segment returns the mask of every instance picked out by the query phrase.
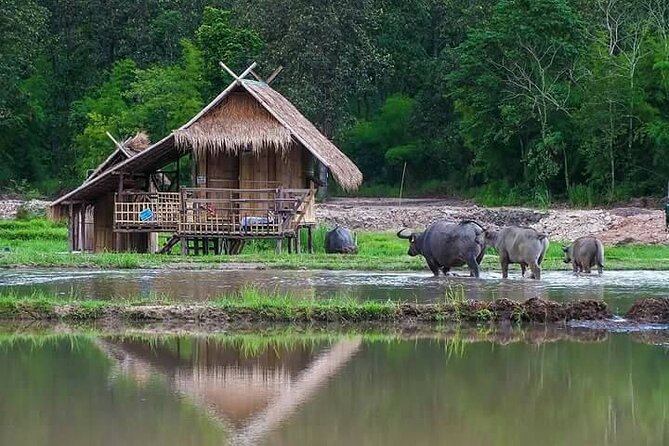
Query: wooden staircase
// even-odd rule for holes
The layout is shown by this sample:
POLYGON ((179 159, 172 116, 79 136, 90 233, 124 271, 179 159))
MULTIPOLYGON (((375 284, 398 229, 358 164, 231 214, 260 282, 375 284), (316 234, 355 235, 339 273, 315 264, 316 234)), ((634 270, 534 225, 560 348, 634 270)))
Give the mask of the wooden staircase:
POLYGON ((181 239, 177 234, 173 234, 166 242, 163 246, 158 252, 158 254, 165 254, 169 253, 172 249, 181 239))

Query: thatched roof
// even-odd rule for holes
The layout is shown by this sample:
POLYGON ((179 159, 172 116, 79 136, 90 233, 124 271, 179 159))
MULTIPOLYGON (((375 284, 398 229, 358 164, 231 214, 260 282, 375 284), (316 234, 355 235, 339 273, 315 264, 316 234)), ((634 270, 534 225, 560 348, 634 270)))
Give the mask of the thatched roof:
POLYGON ((86 179, 85 182, 88 182, 113 166, 132 157, 150 146, 150 141, 148 135, 144 132, 140 131, 135 136, 128 138, 120 143, 110 156, 105 159, 86 179))
POLYGON ((186 150, 192 149, 198 156, 206 152, 211 153, 225 152, 235 154, 244 149, 249 149, 255 154, 265 150, 277 150, 283 152, 289 149, 292 144, 292 137, 290 131, 282 125, 250 95, 245 92, 236 92, 230 94, 217 106, 187 128, 175 131, 176 147, 186 150))
POLYGON ((271 149, 282 151, 288 149, 293 141, 299 142, 330 170, 336 180, 344 190, 356 190, 362 182, 362 174, 355 164, 330 141, 282 95, 263 82, 241 79, 230 86, 188 123, 174 133, 176 146, 182 150, 193 150, 197 153, 225 151, 236 153, 240 150, 247 148, 257 153, 262 150, 271 149))
POLYGON ((265 83, 243 80, 242 83, 249 92, 281 123, 290 131, 295 139, 299 142, 330 170, 338 184, 345 190, 349 191, 358 189, 363 179, 362 173, 353 162, 330 141, 284 97, 265 83))
POLYGON ((68 203, 73 201, 94 199, 102 193, 114 191, 118 182, 115 174, 119 172, 150 173, 176 160, 186 151, 192 150, 196 153, 226 151, 235 153, 242 149, 250 149, 256 153, 263 150, 285 150, 296 142, 303 146, 330 171, 343 190, 356 190, 362 182, 362 174, 355 164, 330 141, 284 97, 265 83, 238 78, 234 81, 209 104, 186 124, 161 140, 144 150, 136 151, 135 142, 126 141, 122 146, 130 157, 96 173, 95 177, 91 177, 78 188, 53 202, 52 206, 68 203))
POLYGON ((134 155, 146 149, 150 146, 150 140, 146 132, 140 131, 133 136, 125 140, 120 144, 122 149, 127 153, 134 155))

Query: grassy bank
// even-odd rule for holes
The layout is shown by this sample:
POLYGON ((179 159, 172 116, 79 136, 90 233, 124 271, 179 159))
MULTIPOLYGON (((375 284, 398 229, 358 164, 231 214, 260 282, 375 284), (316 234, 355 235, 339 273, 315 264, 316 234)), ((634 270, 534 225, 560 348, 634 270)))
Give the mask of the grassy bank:
MULTIPOLYGON (((157 268, 166 267, 195 268, 214 268, 227 264, 244 264, 281 269, 337 269, 403 271, 428 271, 424 261, 421 257, 410 257, 406 254, 408 243, 389 232, 358 232, 359 253, 355 255, 328 255, 323 252, 324 228, 316 230, 315 242, 316 252, 312 255, 304 253, 275 255, 273 243, 262 241, 250 243, 240 256, 181 256, 175 253, 166 255, 126 253, 75 254, 67 253, 67 229, 63 226, 40 220, 21 221, 11 220, 0 221, 0 267, 15 267, 19 266, 50 267, 129 268, 157 268)), ((669 245, 629 245, 617 247, 608 247, 606 251, 606 268, 613 270, 635 269, 658 270, 669 270, 669 245)), ((562 262, 561 242, 552 241, 543 266, 545 270, 567 270, 571 267, 562 262)), ((482 270, 500 270, 497 257, 491 249, 486 256, 482 266, 482 270)))
POLYGON ((498 322, 505 321, 516 323, 528 322, 551 323, 569 320, 599 320, 608 318, 612 315, 605 302, 588 300, 561 303, 536 299, 531 299, 521 303, 507 299, 498 299, 491 301, 466 300, 462 291, 450 290, 442 302, 426 304, 403 302, 358 300, 344 296, 310 300, 286 294, 262 292, 254 288, 246 288, 234 294, 222 296, 202 304, 175 303, 164 300, 149 302, 145 300, 78 300, 71 296, 66 298, 40 293, 25 297, 10 293, 0 295, 0 319, 60 320, 74 322, 80 321, 87 322, 100 320, 146 322, 201 323, 218 325, 239 324, 285 323, 302 325, 335 323, 342 324, 373 323, 396 324, 461 322, 466 323, 498 322))

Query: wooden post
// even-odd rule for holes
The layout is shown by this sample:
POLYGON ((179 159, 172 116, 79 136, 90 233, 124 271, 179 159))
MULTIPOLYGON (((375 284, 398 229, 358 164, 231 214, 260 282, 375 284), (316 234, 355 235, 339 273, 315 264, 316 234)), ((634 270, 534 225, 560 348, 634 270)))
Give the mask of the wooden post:
POLYGON ((307 228, 307 238, 308 250, 309 254, 313 254, 314 252, 313 239, 313 227, 314 226, 310 225, 307 228))
POLYGON ((300 254, 301 252, 301 244, 300 235, 301 229, 299 226, 296 231, 295 244, 295 252, 296 254, 300 254))
POLYGON ((279 255, 282 253, 282 239, 280 238, 276 240, 275 251, 276 254, 279 255))
MULTIPOLYGON (((117 199, 122 199, 121 196, 123 190, 124 174, 120 172, 119 177, 118 190, 116 195, 117 199)), ((122 244, 122 234, 116 231, 115 244, 114 249, 116 252, 120 252, 122 244)), ((115 204, 116 200, 115 199, 113 211, 115 215, 116 208, 115 210, 115 204)))
POLYGON ((83 253, 85 252, 86 238, 86 230, 85 226, 86 216, 86 204, 82 203, 80 207, 80 232, 79 236, 80 242, 79 241, 80 246, 79 247, 81 252, 83 253))
POLYGON ((71 201, 69 204, 69 208, 68 212, 69 216, 68 230, 69 246, 69 252, 73 252, 74 248, 74 226, 73 205, 71 201))
POLYGON ((186 256, 188 253, 187 238, 182 236, 181 238, 180 236, 181 250, 181 255, 186 256))

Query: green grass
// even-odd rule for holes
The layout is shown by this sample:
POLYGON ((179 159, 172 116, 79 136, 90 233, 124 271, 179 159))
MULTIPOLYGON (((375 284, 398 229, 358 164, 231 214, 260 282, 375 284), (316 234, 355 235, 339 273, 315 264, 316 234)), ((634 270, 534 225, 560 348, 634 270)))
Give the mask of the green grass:
MULTIPOLYGON (((314 234, 315 253, 311 255, 304 253, 275 255, 273 242, 257 241, 249 243, 242 254, 237 256, 192 256, 122 253, 81 254, 67 252, 67 230, 64 226, 38 219, 28 221, 0 220, 0 267, 30 266, 35 267, 78 267, 112 269, 159 268, 171 265, 188 268, 216 268, 225 263, 261 264, 267 268, 288 269, 373 270, 394 271, 428 271, 424 261, 421 257, 410 257, 406 254, 408 241, 399 239, 391 232, 357 232, 359 253, 355 255, 326 255, 323 250, 326 228, 318 227, 314 234)), ((632 269, 669 270, 669 245, 628 245, 606 248, 605 269, 616 270, 632 269)), ((569 270, 570 266, 562 262, 561 242, 552 241, 543 266, 544 270, 569 270)), ((499 270, 498 257, 489 249, 482 266, 482 271, 499 270)), ((301 245, 306 248, 306 239, 301 245)))

